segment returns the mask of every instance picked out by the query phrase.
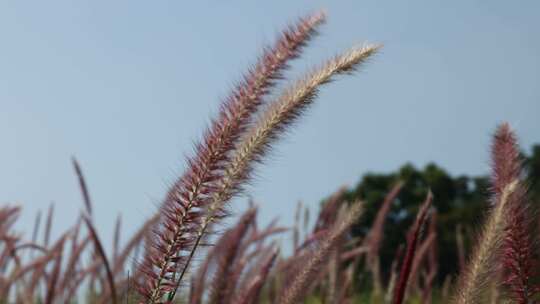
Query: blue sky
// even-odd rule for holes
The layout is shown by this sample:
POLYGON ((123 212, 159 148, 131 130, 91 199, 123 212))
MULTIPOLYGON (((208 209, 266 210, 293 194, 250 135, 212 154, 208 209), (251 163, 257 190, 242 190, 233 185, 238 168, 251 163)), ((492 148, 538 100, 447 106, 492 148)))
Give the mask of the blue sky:
MULTIPOLYGON (((315 208, 320 199, 343 184, 353 185, 367 171, 390 171, 409 161, 421 166, 433 160, 455 174, 482 174, 487 172, 490 136, 497 123, 507 120, 516 128, 525 149, 540 141, 540 85, 540 33, 539 4, 535 1, 521 1, 517 4, 506 1, 417 1, 397 2, 367 1, 305 1, 5 1, 0 3, 0 130, 0 202, 18 202, 25 208, 19 230, 29 232, 36 212, 55 202, 57 213, 53 230, 56 234, 73 223, 82 203, 69 158, 75 154, 83 167, 95 206, 99 231, 110 241, 116 215, 122 212, 125 233, 130 234, 154 211, 171 182, 183 171, 184 159, 218 107, 220 101, 246 68, 284 25, 302 15, 323 7, 328 12, 328 23, 287 75, 294 78, 307 67, 353 45, 367 41, 385 43, 384 50, 356 76, 344 78, 324 88, 317 103, 286 138, 278 144, 267 163, 259 168, 249 194, 260 204, 263 222, 279 215, 284 224, 291 224, 295 204, 299 199, 315 208)), ((233 210, 243 210, 246 198, 233 202, 233 210)))

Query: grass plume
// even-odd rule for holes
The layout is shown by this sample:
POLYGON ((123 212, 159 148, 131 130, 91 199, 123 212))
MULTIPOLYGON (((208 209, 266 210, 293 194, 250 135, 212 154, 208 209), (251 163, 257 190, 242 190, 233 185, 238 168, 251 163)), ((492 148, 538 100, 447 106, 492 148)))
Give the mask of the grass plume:
POLYGON ((343 208, 339 218, 327 235, 323 238, 319 247, 310 255, 302 269, 294 278, 291 284, 286 287, 279 299, 279 303, 284 304, 290 304, 299 303, 306 295, 310 282, 316 275, 323 261, 328 258, 328 256, 335 244, 341 240, 344 235, 353 223, 358 220, 362 212, 362 202, 355 202, 348 208, 343 208))
POLYGON ((151 246, 139 270, 147 276, 146 283, 139 288, 142 295, 151 303, 159 302, 165 293, 170 292, 174 295, 178 286, 189 266, 193 251, 200 239, 197 231, 202 224, 201 215, 212 196, 215 181, 222 178, 224 171, 224 165, 228 163, 229 155, 241 135, 250 124, 251 118, 263 101, 262 98, 273 85, 275 80, 281 77, 281 73, 287 66, 288 61, 298 56, 302 48, 315 33, 315 29, 325 18, 324 13, 316 13, 300 20, 294 25, 283 31, 274 46, 266 49, 253 69, 249 71, 245 77, 224 102, 218 115, 204 135, 202 143, 196 146, 194 157, 188 159, 188 170, 173 186, 169 192, 162 207, 161 229, 156 233, 156 243, 151 246), (172 281, 173 273, 179 273, 179 277, 172 281))
POLYGON ((417 215, 416 219, 407 237, 407 248, 405 252, 405 255, 398 279, 396 285, 392 304, 401 304, 404 298, 411 271, 416 253, 416 249, 421 231, 425 223, 429 209, 433 199, 432 193, 429 192, 417 215))

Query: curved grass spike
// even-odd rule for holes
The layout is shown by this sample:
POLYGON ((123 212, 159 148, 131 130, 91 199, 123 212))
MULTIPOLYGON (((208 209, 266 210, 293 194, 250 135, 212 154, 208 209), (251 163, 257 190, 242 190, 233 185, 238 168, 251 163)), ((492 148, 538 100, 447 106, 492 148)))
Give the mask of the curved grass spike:
POLYGON ((76 243, 71 249, 69 258, 66 264, 65 270, 59 283, 59 289, 63 291, 68 290, 68 286, 73 282, 73 278, 76 274, 76 266, 81 256, 91 240, 91 236, 86 236, 80 243, 76 243))
POLYGON ((32 235, 31 242, 33 243, 37 243, 37 239, 39 232, 41 220, 41 214, 42 214, 41 210, 38 210, 36 217, 34 221, 34 225, 32 235))
MULTIPOLYGON (((224 204, 242 190, 242 185, 250 178, 254 163, 261 161, 268 151, 272 143, 277 140, 287 127, 291 126, 297 119, 314 101, 320 86, 330 82, 336 75, 350 73, 379 50, 379 46, 365 46, 355 48, 330 60, 320 68, 307 75, 285 91, 261 116, 258 122, 244 138, 237 148, 231 162, 225 169, 223 178, 216 183, 215 190, 211 193, 212 198, 206 210, 198 217, 201 221, 200 228, 197 232, 197 237, 184 266, 181 270, 180 279, 183 277, 201 240, 212 222, 224 216, 224 204)), ((173 299, 180 284, 179 280, 168 297, 169 301, 173 299)))
POLYGON ((367 256, 368 261, 372 261, 379 253, 383 237, 384 225, 389 212, 390 212, 392 205, 399 194, 404 185, 404 181, 400 180, 394 184, 391 189, 385 197, 383 202, 376 215, 373 223, 367 236, 364 241, 364 245, 368 246, 369 250, 367 256))
POLYGON ((46 295, 44 304, 52 304, 55 298, 56 293, 57 289, 57 283, 59 276, 61 268, 62 262, 64 241, 61 246, 55 252, 56 257, 53 268, 52 273, 48 279, 48 283, 46 295))
POLYGON ((419 277, 427 275, 427 267, 421 270, 421 265, 425 263, 429 258, 430 251, 434 244, 435 240, 435 235, 430 233, 424 239, 423 243, 418 243, 415 255, 413 259, 412 265, 410 269, 409 281, 411 282, 405 291, 406 296, 409 293, 412 287, 416 287, 418 290, 419 277))
POLYGON ((52 226, 52 222, 54 215, 54 203, 51 203, 48 210, 47 216, 44 233, 43 240, 44 247, 48 247, 49 243, 52 226))
POLYGON ((366 264, 373 276, 373 292, 376 296, 382 294, 382 290, 381 273, 379 259, 379 250, 384 237, 384 225, 387 217, 392 207, 392 205, 399 194, 404 184, 404 182, 400 180, 393 185, 389 193, 387 193, 381 206, 377 212, 375 219, 363 243, 368 249, 366 256, 366 264))
POLYGON ((117 300, 117 296, 114 279, 111 268, 104 250, 103 246, 93 225, 89 217, 83 215, 83 219, 90 233, 90 235, 93 241, 98 255, 102 261, 104 267, 106 272, 107 277, 107 281, 111 295, 110 301, 114 304, 118 303, 117 300))
POLYGON ((427 271, 425 277, 424 285, 421 294, 422 303, 432 303, 432 291, 434 283, 438 273, 439 265, 437 261, 437 213, 435 210, 431 215, 428 231, 427 238, 433 237, 432 243, 429 249, 427 256, 427 271))
POLYGON ((46 249, 46 251, 44 255, 32 260, 27 264, 20 267, 14 268, 4 282, 0 286, 0 296, 4 296, 8 295, 11 287, 13 285, 20 279, 28 273, 32 274, 30 281, 28 290, 34 291, 38 281, 42 278, 45 271, 45 268, 49 262, 56 258, 56 254, 65 241, 68 235, 65 232, 56 242, 50 249, 46 249))
POLYGON ((224 165, 230 161, 229 156, 239 138, 250 124, 252 116, 258 109, 262 102, 262 98, 274 84, 276 79, 281 78, 281 73, 287 66, 288 61, 298 56, 302 47, 316 33, 315 28, 326 19, 323 13, 317 13, 300 20, 283 32, 273 47, 265 49, 257 64, 248 73, 222 105, 217 119, 213 121, 210 128, 206 131, 202 143, 196 146, 194 157, 188 159, 188 170, 171 188, 161 209, 162 218, 155 242, 148 251, 139 270, 146 276, 146 284, 138 288, 141 295, 151 303, 159 302, 165 293, 172 290, 176 283, 170 280, 179 269, 185 269, 185 257, 178 253, 189 251, 194 243, 203 209, 209 202, 214 189, 212 184, 223 176, 224 165))
POLYGON ((211 291, 208 303, 228 303, 232 299, 237 282, 234 278, 234 267, 238 262, 242 242, 245 238, 257 214, 257 209, 251 208, 241 217, 236 226, 231 229, 223 236, 222 243, 219 249, 220 253, 217 257, 216 269, 212 283, 211 291))
POLYGON ((76 158, 72 156, 72 163, 78 179, 81 192, 83 196, 83 201, 85 205, 86 211, 88 215, 92 216, 92 205, 89 193, 83 173, 81 168, 76 158))
MULTIPOLYGON (((347 191, 347 187, 343 186, 335 192, 336 193, 331 194, 329 198, 324 201, 315 222, 313 233, 316 233, 326 229, 335 221, 335 217, 337 216, 336 211, 339 207, 344 201, 344 196, 347 191)), ((299 248, 299 246, 296 246, 295 249, 299 248)))
POLYGON ((272 267, 274 264, 280 249, 274 248, 265 260, 258 266, 259 272, 255 275, 253 277, 244 290, 241 290, 242 294, 238 297, 234 303, 245 304, 257 303, 260 294, 272 267))
POLYGON ((113 264, 115 264, 118 257, 120 240, 121 234, 121 226, 122 220, 121 215, 118 215, 117 218, 115 226, 113 241, 112 248, 113 248, 112 253, 112 258, 113 264))
POLYGON ((401 304, 403 301, 409 278, 411 274, 411 270, 416 252, 416 249, 420 235, 421 230, 425 223, 429 209, 431 205, 433 198, 431 191, 429 191, 427 196, 418 213, 412 228, 407 237, 407 248, 396 286, 392 303, 395 304, 401 304))

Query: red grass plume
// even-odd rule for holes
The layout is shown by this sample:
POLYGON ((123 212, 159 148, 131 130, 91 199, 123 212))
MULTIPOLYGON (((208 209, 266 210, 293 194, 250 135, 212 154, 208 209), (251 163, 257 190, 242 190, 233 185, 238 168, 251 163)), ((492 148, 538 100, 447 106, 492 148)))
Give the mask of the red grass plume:
POLYGON ((456 298, 456 304, 475 303, 480 302, 489 284, 497 286, 502 270, 503 282, 512 292, 512 298, 517 303, 528 303, 537 289, 531 285, 532 266, 531 243, 527 232, 527 203, 525 197, 525 189, 521 177, 522 170, 519 151, 516 138, 509 125, 505 122, 496 130, 492 147, 492 210, 485 223, 481 234, 472 256, 460 278, 460 286, 456 298))
POLYGON ((426 221, 428 212, 433 199, 432 193, 429 192, 417 215, 416 219, 407 237, 407 247, 400 273, 395 289, 394 296, 392 303, 395 304, 401 304, 403 301, 413 262, 416 253, 416 249, 422 228, 426 221))
POLYGON ((300 303, 306 295, 312 282, 321 269, 324 262, 329 259, 330 253, 343 238, 352 225, 358 220, 362 212, 362 202, 354 202, 351 207, 344 206, 340 210, 338 218, 334 224, 315 250, 309 254, 307 260, 298 273, 294 274, 291 282, 281 293, 278 303, 287 304, 300 303))
MULTIPOLYGON (((506 224, 502 246, 503 282, 509 289, 511 298, 515 303, 524 304, 530 303, 535 295, 540 291, 539 286, 535 286, 532 281, 537 272, 533 260, 533 252, 530 229, 531 222, 529 206, 525 187, 521 181, 509 198, 506 224)), ((504 185, 514 180, 519 180, 521 175, 522 167, 517 139, 508 124, 504 123, 497 129, 493 146, 493 187, 494 197, 502 196, 501 190, 504 185)))

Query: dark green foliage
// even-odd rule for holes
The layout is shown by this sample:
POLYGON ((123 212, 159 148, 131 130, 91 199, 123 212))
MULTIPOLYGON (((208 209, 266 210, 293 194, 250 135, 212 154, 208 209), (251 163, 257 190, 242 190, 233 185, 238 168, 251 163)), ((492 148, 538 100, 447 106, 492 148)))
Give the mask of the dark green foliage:
MULTIPOLYGON (((351 201, 359 198, 365 201, 366 207, 362 222, 353 227, 353 234, 364 237, 372 225, 377 212, 387 193, 398 180, 403 180, 405 184, 393 205, 384 225, 384 232, 380 256, 383 277, 388 278, 391 264, 398 246, 405 242, 407 231, 412 224, 420 204, 424 199, 429 188, 434 194, 434 205, 437 211, 438 252, 439 270, 438 279, 440 284, 447 275, 456 275, 459 270, 456 240, 456 228, 458 224, 463 228, 465 247, 465 252, 469 252, 470 246, 474 241, 471 237, 478 228, 489 203, 489 178, 485 176, 461 176, 453 177, 442 168, 432 163, 420 170, 409 163, 401 167, 398 171, 385 174, 367 173, 356 186, 346 193, 346 200, 351 201)), ((534 145, 530 155, 524 154, 526 178, 530 186, 530 193, 533 205, 537 206, 540 202, 540 145, 534 145)))

